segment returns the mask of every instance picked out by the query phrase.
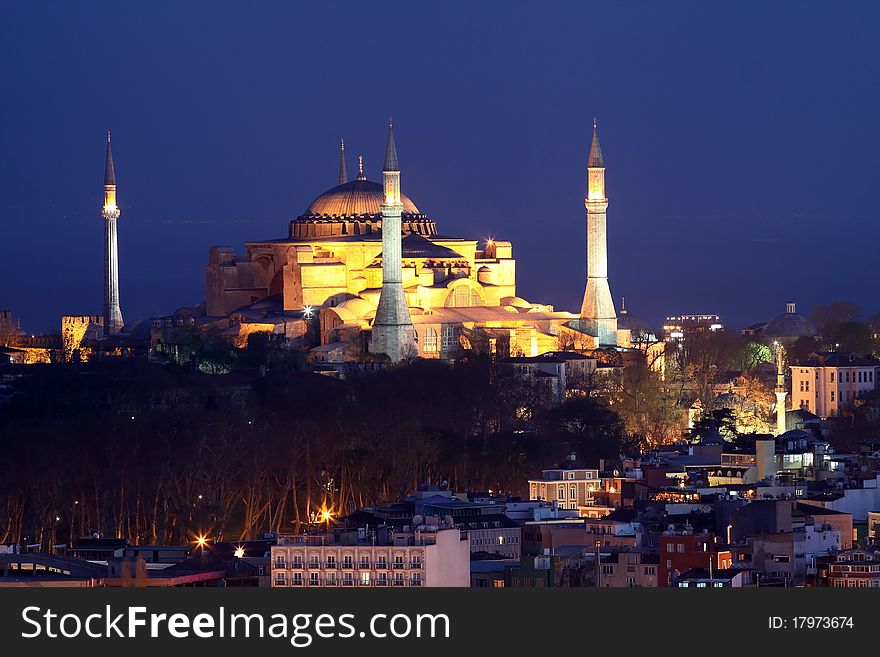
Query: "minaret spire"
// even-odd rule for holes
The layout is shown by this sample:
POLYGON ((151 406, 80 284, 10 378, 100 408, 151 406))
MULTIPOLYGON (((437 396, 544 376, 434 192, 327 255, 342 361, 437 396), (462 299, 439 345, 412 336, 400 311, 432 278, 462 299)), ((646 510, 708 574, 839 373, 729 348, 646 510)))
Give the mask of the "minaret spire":
POLYGON ((107 142, 105 164, 105 168, 104 185, 115 185, 116 183, 115 171, 112 154, 111 135, 109 129, 107 132, 107 142))
POLYGON ((388 133, 385 156, 383 167, 383 172, 390 172, 394 171, 399 172, 400 170, 399 162, 393 132, 393 125, 392 120, 389 116, 388 129, 388 133))
POLYGON ((403 286, 401 219, 402 209, 400 186, 400 169, 390 119, 383 171, 384 202, 381 206, 382 226, 382 262, 383 282, 372 330, 372 335, 369 348, 372 353, 382 353, 388 355, 393 363, 419 354, 411 317, 403 286))
POLYGON ((594 116, 593 127, 593 133, 590 151, 588 161, 588 167, 592 168, 597 167, 605 168, 604 160, 598 136, 597 120, 594 116))
POLYGON ((597 121, 594 117, 592 139, 588 159, 588 181, 585 205, 587 212, 587 279, 581 311, 580 324, 581 331, 596 337, 597 345, 617 345, 617 318, 608 282, 608 268, 606 222, 608 200, 605 193, 605 164, 598 136, 597 121))
POLYGON ((341 185, 347 183, 347 175, 345 159, 345 154, 344 139, 341 139, 341 146, 339 166, 338 179, 338 184, 341 185))
POLYGON ((111 136, 108 130, 105 163, 104 186, 104 202, 102 210, 102 216, 104 220, 104 307, 103 318, 104 322, 103 331, 105 336, 117 334, 123 328, 123 320, 119 304, 117 225, 117 221, 121 213, 117 203, 116 194, 116 177, 112 153, 111 136))
POLYGON ((363 155, 358 155, 358 173, 357 180, 367 180, 364 174, 363 163, 363 155))

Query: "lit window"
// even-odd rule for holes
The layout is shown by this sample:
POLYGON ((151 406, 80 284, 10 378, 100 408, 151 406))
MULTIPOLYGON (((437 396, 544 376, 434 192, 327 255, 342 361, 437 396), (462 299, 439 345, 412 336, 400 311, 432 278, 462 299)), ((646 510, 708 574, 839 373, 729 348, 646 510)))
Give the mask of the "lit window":
POLYGON ((444 325, 442 331, 442 347, 444 351, 451 349, 455 343, 455 328, 450 325, 444 325))
POLYGON ((427 353, 436 353, 438 350, 438 336, 437 332, 434 328, 428 327, 425 330, 425 334, 423 344, 423 350, 427 353))

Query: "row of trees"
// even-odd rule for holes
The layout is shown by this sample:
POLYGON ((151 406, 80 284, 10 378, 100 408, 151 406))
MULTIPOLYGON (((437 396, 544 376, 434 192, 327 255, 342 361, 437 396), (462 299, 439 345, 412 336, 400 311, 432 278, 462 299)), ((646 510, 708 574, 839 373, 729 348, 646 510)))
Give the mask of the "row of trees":
POLYGON ((403 367, 341 381, 316 375, 279 370, 250 381, 244 373, 212 377, 193 368, 133 362, 47 367, 20 381, 10 402, 0 410, 0 433, 3 437, 0 473, 0 542, 23 541, 47 545, 97 533, 145 544, 190 542, 199 533, 218 539, 246 539, 267 531, 291 531, 306 524, 324 509, 340 515, 360 506, 397 499, 423 482, 446 483, 453 489, 497 490, 526 495, 526 480, 574 451, 591 461, 639 448, 627 438, 621 419, 597 399, 576 399, 547 412, 536 405, 533 390, 511 377, 494 376, 488 359, 474 359, 454 365, 422 361, 403 367))

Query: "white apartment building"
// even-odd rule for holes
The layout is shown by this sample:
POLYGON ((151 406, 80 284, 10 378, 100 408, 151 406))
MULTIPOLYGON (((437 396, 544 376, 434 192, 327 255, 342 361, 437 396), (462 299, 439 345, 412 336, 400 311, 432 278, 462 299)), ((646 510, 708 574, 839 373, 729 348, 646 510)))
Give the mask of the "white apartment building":
POLYGON ((385 531, 368 537, 362 532, 344 532, 336 534, 280 537, 279 544, 271 547, 271 587, 470 587, 470 555, 469 542, 459 529, 426 525, 419 528, 402 531, 385 531))
POLYGON ((805 363, 791 366, 792 394, 792 407, 806 410, 823 418, 847 414, 851 412, 858 399, 876 388, 878 365, 877 361, 850 354, 830 352, 812 354, 805 363))
POLYGON ((600 478, 598 469, 578 469, 551 469, 542 471, 543 478, 539 480, 529 480, 529 492, 531 500, 543 500, 556 503, 560 509, 577 509, 594 505, 594 494, 602 489, 602 482, 600 478))

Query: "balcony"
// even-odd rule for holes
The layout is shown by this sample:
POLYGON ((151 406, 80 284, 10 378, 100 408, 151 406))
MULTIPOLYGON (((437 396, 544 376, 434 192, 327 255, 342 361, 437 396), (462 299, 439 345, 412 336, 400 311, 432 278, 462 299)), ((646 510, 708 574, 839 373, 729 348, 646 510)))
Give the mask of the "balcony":
POLYGON ((405 585, 405 581, 401 579, 401 580, 394 579, 392 585, 395 587, 401 587, 405 585))
POLYGON ((395 562, 393 565, 393 569, 396 570, 403 570, 405 566, 405 564, 401 562, 395 562))
POLYGON ((280 561, 281 562, 277 561, 273 564, 273 569, 278 570, 283 570, 287 568, 286 562, 280 561))
POLYGON ((380 579, 375 581, 375 586, 387 586, 387 580, 380 579))
POLYGON ((422 563, 420 562, 412 562, 410 565, 410 569, 418 570, 422 569, 422 563))
POLYGON ((419 587, 422 586, 422 582, 419 578, 419 580, 412 580, 411 582, 411 586, 419 587))
POLYGON ((303 563, 301 562, 294 562, 290 564, 290 568, 293 569, 301 570, 303 567, 303 563))
POLYGON ((353 569, 353 563, 349 562, 343 562, 341 568, 345 570, 349 570, 353 569))
POLYGON ((338 568, 336 562, 327 562, 325 566, 325 569, 333 570, 337 570, 338 568))

